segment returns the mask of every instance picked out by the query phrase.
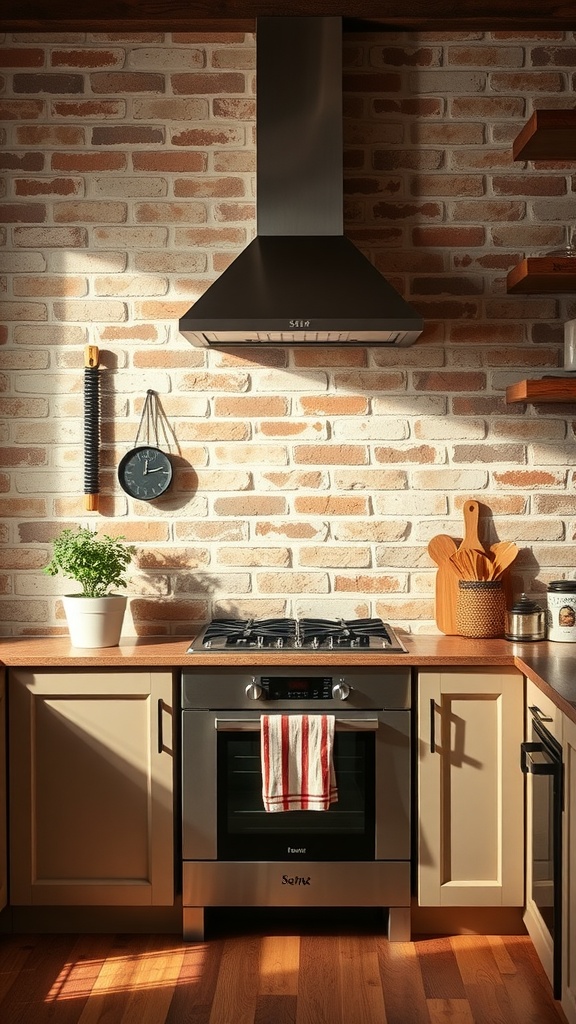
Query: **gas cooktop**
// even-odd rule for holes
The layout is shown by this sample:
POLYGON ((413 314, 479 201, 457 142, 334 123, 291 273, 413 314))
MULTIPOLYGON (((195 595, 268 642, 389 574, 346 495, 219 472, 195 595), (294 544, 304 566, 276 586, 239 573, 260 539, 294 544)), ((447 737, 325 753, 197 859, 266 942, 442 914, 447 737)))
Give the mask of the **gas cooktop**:
POLYGON ((307 651, 330 652, 346 651, 406 653, 406 649, 390 625, 377 618, 366 618, 353 620, 305 618, 298 620, 287 618, 253 619, 220 618, 212 620, 190 644, 186 653, 234 651, 307 651))

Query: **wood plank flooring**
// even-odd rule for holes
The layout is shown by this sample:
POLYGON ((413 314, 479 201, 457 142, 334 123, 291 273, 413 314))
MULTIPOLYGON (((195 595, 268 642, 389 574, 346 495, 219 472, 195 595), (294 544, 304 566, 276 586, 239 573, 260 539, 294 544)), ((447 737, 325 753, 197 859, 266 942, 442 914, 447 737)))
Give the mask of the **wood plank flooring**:
POLYGON ((485 936, 425 937, 409 943, 389 943, 383 932, 373 926, 338 925, 320 920, 314 927, 294 929, 243 919, 242 927, 219 924, 207 942, 186 944, 173 935, 21 935, 0 937, 0 1024, 566 1024, 528 936, 485 936))

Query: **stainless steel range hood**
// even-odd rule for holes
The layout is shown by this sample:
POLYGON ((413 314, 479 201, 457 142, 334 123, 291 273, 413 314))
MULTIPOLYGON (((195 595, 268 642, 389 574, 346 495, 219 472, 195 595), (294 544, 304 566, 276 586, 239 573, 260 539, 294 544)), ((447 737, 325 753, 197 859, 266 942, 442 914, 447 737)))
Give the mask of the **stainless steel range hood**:
POLYGON ((180 333, 196 346, 359 344, 407 346, 414 342, 423 329, 422 319, 343 233, 342 102, 342 19, 333 17, 274 17, 257 19, 257 236, 179 321, 180 333))

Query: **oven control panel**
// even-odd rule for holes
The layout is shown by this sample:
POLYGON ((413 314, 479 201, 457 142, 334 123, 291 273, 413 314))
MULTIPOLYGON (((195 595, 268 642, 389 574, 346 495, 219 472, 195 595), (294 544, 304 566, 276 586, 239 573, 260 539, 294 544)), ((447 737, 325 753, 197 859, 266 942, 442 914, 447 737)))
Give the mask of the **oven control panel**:
POLYGON ((324 701, 333 699, 333 677, 308 677, 308 676, 296 675, 292 676, 260 676, 260 682, 263 692, 262 696, 268 700, 320 700, 324 701))

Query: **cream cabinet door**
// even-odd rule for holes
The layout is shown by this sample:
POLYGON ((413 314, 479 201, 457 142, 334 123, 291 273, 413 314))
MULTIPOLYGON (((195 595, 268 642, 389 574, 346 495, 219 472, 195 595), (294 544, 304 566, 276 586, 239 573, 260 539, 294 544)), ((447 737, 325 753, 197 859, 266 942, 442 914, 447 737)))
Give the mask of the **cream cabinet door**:
POLYGON ((418 895, 420 906, 523 906, 524 897, 524 783, 520 765, 520 746, 523 735, 524 679, 515 669, 484 668, 478 669, 443 668, 419 673, 418 704, 418 895))
POLYGON ((18 670, 10 673, 10 897, 12 905, 165 906, 173 904, 174 853, 173 848, 173 680, 171 672, 138 670, 54 671, 18 670))
POLYGON ((563 956, 562 1008, 570 1024, 576 1024, 576 724, 563 715, 563 733, 564 789, 563 856, 563 956))
POLYGON ((4 908, 8 902, 7 881, 7 769, 6 724, 6 716, 5 712, 6 704, 5 671, 0 669, 0 911, 4 908))

